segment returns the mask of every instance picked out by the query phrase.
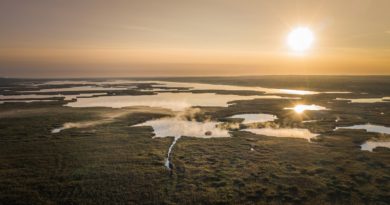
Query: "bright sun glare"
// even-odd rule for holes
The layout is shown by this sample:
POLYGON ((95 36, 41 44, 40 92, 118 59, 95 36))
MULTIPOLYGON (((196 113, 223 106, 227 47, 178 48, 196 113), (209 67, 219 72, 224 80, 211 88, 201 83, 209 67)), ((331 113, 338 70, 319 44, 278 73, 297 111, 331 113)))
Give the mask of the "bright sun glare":
POLYGON ((297 113, 300 114, 307 110, 327 110, 327 108, 321 106, 315 105, 314 104, 310 105, 299 104, 297 105, 296 106, 292 108, 288 108, 288 109, 292 109, 293 110, 297 113))
POLYGON ((314 35, 312 31, 309 28, 305 27, 299 27, 295 28, 288 34, 287 41, 288 46, 294 51, 298 52, 302 52, 310 48, 314 40, 314 35))
POLYGON ((293 108, 296 113, 302 113, 306 110, 306 106, 302 105, 297 105, 293 108))

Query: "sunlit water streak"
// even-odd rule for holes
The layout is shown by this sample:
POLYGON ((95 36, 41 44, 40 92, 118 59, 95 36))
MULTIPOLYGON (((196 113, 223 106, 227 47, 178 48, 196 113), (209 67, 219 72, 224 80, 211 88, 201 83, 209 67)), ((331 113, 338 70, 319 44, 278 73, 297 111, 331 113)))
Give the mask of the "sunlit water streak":
POLYGON ((19 91, 24 93, 35 92, 33 93, 40 92, 44 93, 47 92, 61 92, 80 91, 102 91, 121 90, 126 90, 132 88, 136 88, 135 86, 125 87, 107 87, 89 86, 76 86, 76 87, 58 88, 52 88, 44 89, 29 91, 19 91))
POLYGON ((158 85, 152 85, 152 87, 163 87, 188 88, 194 90, 219 90, 242 91, 254 91, 263 92, 267 94, 280 94, 301 95, 310 95, 322 93, 325 94, 341 94, 352 93, 347 91, 331 91, 321 92, 305 90, 283 89, 272 88, 268 88, 256 86, 246 86, 224 85, 219 84, 197 83, 174 82, 166 81, 145 81, 139 80, 141 81, 133 80, 112 80, 108 81, 100 81, 96 82, 90 81, 50 81, 42 84, 49 85, 72 84, 108 85, 117 84, 141 83, 160 84, 158 85))
POLYGON ((125 96, 102 96, 91 98, 80 98, 75 102, 70 102, 65 106, 74 107, 107 107, 118 108, 134 106, 141 106, 160 107, 170 109, 174 111, 182 111, 189 107, 198 106, 211 106, 224 107, 228 106, 230 102, 238 100, 268 99, 284 99, 283 97, 277 96, 251 96, 229 95, 223 95, 211 93, 159 93, 155 95, 147 95, 125 96))
POLYGON ((140 81, 128 80, 105 80, 101 81, 87 80, 65 80, 61 81, 49 81, 42 83, 36 85, 70 85, 75 84, 94 85, 106 85, 123 84, 130 84, 139 82, 140 81))
POLYGON ((302 113, 307 110, 311 111, 328 110, 326 107, 321 106, 313 104, 311 105, 300 104, 293 107, 288 107, 283 109, 288 110, 293 110, 297 113, 302 113))
POLYGON ((308 95, 317 94, 320 92, 302 90, 284 89, 266 88, 262 87, 250 86, 245 86, 223 85, 214 84, 200 83, 190 83, 178 82, 156 81, 148 81, 151 83, 158 83, 163 85, 167 87, 181 87, 190 88, 194 90, 220 90, 241 91, 254 91, 263 92, 267 94, 282 94, 303 95, 308 95))

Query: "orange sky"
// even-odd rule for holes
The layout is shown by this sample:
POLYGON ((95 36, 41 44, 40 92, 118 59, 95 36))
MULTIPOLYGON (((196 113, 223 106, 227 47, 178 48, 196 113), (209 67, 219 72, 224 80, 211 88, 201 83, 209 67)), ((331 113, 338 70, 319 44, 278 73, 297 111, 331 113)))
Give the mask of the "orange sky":
POLYGON ((26 1, 4 0, 0 2, 0 76, 19 77, 90 77, 200 75, 305 74, 390 75, 390 0, 345 0, 341 1, 283 0, 270 1, 262 0, 163 0, 145 0, 141 1, 119 0, 112 1, 96 0, 46 0, 26 1), (294 54, 286 45, 285 40, 289 31, 296 26, 308 26, 316 34, 313 48, 301 55, 294 54))

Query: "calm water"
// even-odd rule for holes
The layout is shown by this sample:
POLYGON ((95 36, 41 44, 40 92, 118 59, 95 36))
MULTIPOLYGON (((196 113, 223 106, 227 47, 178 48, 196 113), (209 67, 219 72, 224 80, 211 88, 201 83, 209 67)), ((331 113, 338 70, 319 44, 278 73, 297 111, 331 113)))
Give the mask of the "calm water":
POLYGON ((126 90, 132 88, 136 88, 135 86, 123 87, 106 87, 88 86, 76 86, 76 87, 58 88, 41 89, 37 91, 22 91, 25 92, 60 92, 79 91, 100 91, 117 90, 126 90))
MULTIPOLYGON (((32 88, 41 85, 69 85, 72 87, 64 88, 58 88, 42 89, 38 91, 21 91, 22 95, 12 95, 10 96, 0 95, 0 104, 6 102, 34 102, 55 101, 47 98, 58 97, 62 97, 66 100, 76 99, 76 102, 70 102, 65 106, 74 107, 106 107, 119 108, 133 106, 145 106, 166 108, 175 111, 183 111, 190 107, 203 106, 209 106, 226 107, 234 101, 240 100, 267 99, 300 99, 302 95, 329 94, 346 94, 351 92, 344 92, 332 91, 320 92, 308 90, 279 89, 251 86, 215 85, 216 84, 155 81, 119 80, 99 81, 77 81, 68 80, 64 81, 51 81, 40 84, 31 84, 32 88), (118 96, 106 96, 108 90, 119 90, 136 89, 138 83, 143 83, 152 84, 151 88, 141 89, 141 91, 152 91, 159 93, 154 95, 118 96), (185 92, 171 93, 168 91, 181 91, 177 88, 185 88, 189 90, 204 90, 249 91, 258 91, 268 95, 254 95, 248 96, 232 95, 224 95, 212 93, 195 93, 185 92), (96 93, 91 93, 72 95, 55 95, 45 94, 48 92, 67 92, 70 91, 96 91, 96 93), (25 94, 29 92, 40 92, 44 95, 25 94), (292 97, 278 96, 277 94, 284 94, 292 97), (104 95, 94 97, 96 95, 104 95)), ((179 141, 180 137, 185 136, 202 138, 223 137, 230 137, 229 131, 218 126, 221 122, 208 121, 202 122, 183 120, 185 119, 175 118, 165 118, 148 121, 135 126, 150 126, 152 127, 156 137, 174 137, 173 142, 169 148, 166 165, 169 169, 170 164, 169 159, 175 144, 179 141)), ((253 128, 242 130, 256 134, 276 137, 295 138, 301 138, 309 141, 319 135, 312 133, 307 129, 297 128, 253 128)), ((251 113, 253 114, 242 114, 230 116, 229 118, 243 118, 243 124, 273 121, 277 119, 275 115, 251 113)), ((379 125, 366 124, 344 127, 336 127, 336 129, 364 129, 371 132, 390 134, 390 128, 379 125)), ((314 111, 330 109, 319 105, 311 104, 300 104, 293 107, 286 107, 285 110, 293 110, 299 114, 307 110, 314 111)), ((383 97, 381 98, 358 98, 354 99, 342 98, 336 98, 336 100, 346 100, 352 103, 365 103, 390 102, 390 97, 383 97)), ((57 133, 64 129, 89 127, 100 123, 65 123, 62 127, 51 130, 53 133, 57 133)), ((389 147, 390 142, 368 141, 361 145, 362 150, 372 151, 376 147, 389 147)), ((309 120, 302 123, 316 122, 314 120, 309 120)))
POLYGON ((336 100, 345 101, 349 101, 351 103, 371 103, 386 102, 390 102, 390 97, 383 97, 381 98, 358 98, 354 99, 342 98, 336 98, 336 100))
POLYGON ((381 125, 377 125, 371 124, 367 123, 369 124, 356 125, 343 127, 336 127, 335 130, 340 129, 363 129, 367 131, 368 132, 373 132, 386 134, 390 134, 390 127, 386 127, 381 125))
POLYGON ((390 148, 390 141, 369 141, 365 142, 365 143, 361 145, 361 150, 368 151, 372 152, 375 148, 380 147, 390 148))
MULTIPOLYGON (((105 95, 108 93, 80 93, 82 94, 65 95, 61 94, 51 95, 44 95, 30 94, 24 95, 26 94, 20 95, 0 95, 0 100, 3 100, 9 102, 8 100, 12 100, 18 102, 26 102, 31 100, 22 100, 25 99, 41 99, 59 97, 64 97, 64 100, 69 100, 76 99, 80 97, 91 97, 97 95, 105 95)), ((41 100, 34 100, 37 101, 43 101, 41 100)))
POLYGON ((168 149, 167 156, 165 162, 165 166, 170 170, 172 165, 170 160, 172 151, 174 147, 177 142, 182 136, 202 138, 211 138, 218 137, 216 138, 226 137, 230 137, 229 131, 217 127, 218 123, 219 122, 207 121, 204 122, 190 121, 178 118, 163 118, 161 119, 152 120, 133 126, 152 126, 155 136, 153 136, 158 138, 165 137, 174 137, 172 143, 168 149))
POLYGON ((144 81, 122 80, 115 80, 113 81, 103 81, 99 82, 83 81, 50 81, 43 84, 50 85, 73 84, 85 84, 106 85, 121 84, 144 83, 153 83, 159 85, 152 85, 152 87, 159 87, 188 88, 194 90, 218 90, 241 91, 254 91, 263 92, 267 94, 281 94, 302 95, 310 95, 322 93, 329 94, 336 94, 338 93, 343 94, 351 92, 340 91, 342 92, 337 91, 333 91, 321 92, 305 90, 283 89, 269 88, 254 86, 244 86, 224 85, 201 83, 191 83, 179 82, 157 81, 144 81))
POLYGON ((80 98, 75 102, 71 102, 67 104, 67 106, 74 107, 106 107, 119 108, 131 106, 141 106, 160 107, 170 109, 174 111, 181 111, 187 108, 195 106, 213 106, 224 107, 228 106, 229 102, 239 100, 266 99, 284 99, 279 96, 250 96, 228 95, 223 95, 211 93, 200 93, 202 94, 194 93, 159 93, 156 95, 148 95, 126 96, 102 96, 91 98, 80 98))
POLYGON ((154 129, 155 137, 168 137, 185 136, 203 138, 226 137, 230 137, 228 130, 225 130, 218 127, 219 122, 209 121, 202 122, 192 121, 176 118, 164 118, 148 121, 134 126, 150 126, 154 129))
POLYGON ((283 109, 288 110, 293 110, 298 113, 301 113, 307 110, 312 111, 325 110, 329 110, 325 107, 313 104, 311 105, 300 104, 293 107, 288 107, 283 109))
POLYGON ((312 138, 314 138, 319 135, 318 134, 312 133, 307 129, 295 128, 260 128, 256 129, 243 129, 243 131, 251 132, 251 133, 269 136, 274 137, 296 138, 300 138, 308 140, 310 142, 312 138))
POLYGON ((256 123, 260 123, 264 122, 273 121, 277 119, 277 116, 268 114, 237 114, 239 115, 235 115, 228 117, 231 118, 237 118, 244 119, 243 124, 256 123))

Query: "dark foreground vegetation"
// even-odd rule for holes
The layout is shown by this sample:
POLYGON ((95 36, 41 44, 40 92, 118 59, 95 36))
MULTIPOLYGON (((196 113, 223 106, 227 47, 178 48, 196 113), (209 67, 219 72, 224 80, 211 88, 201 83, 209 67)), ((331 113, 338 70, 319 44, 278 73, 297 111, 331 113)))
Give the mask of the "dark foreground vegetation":
MULTIPOLYGON (((169 111, 158 109, 136 108, 127 108, 119 110, 128 113, 110 122, 89 127, 68 129, 53 135, 51 130, 60 126, 64 123, 97 120, 104 114, 119 111, 111 108, 77 108, 63 107, 61 102, 8 103, 0 104, 0 204, 185 204, 390 204, 390 150, 385 148, 377 148, 372 152, 360 151, 360 144, 369 139, 386 138, 390 136, 376 133, 368 133, 363 130, 344 130, 332 131, 337 126, 344 126, 369 122, 390 127, 390 103, 356 104, 352 105, 345 101, 331 101, 337 96, 333 94, 321 94, 314 96, 306 96, 299 100, 259 100, 241 101, 234 105, 226 108, 216 107, 202 107, 203 114, 213 119, 228 121, 225 117, 235 114, 248 113, 267 113, 277 115, 278 119, 271 126, 306 128, 321 135, 311 143, 303 139, 269 137, 236 130, 232 130, 232 137, 205 139, 182 137, 175 146, 172 160, 174 167, 170 172, 163 164, 172 138, 153 138, 153 131, 151 127, 133 127, 131 126, 152 119, 172 115, 169 111), (303 116, 282 108, 299 102, 324 105, 332 110, 324 111, 307 111, 303 116), (319 121, 308 123, 301 122, 308 119, 319 121)), ((373 95, 385 94, 390 97, 390 80, 366 79, 355 79, 351 77, 351 82, 365 81, 367 85, 374 86, 375 82, 380 82, 373 95)), ((374 88, 352 88, 355 93, 358 89, 369 91, 374 88)), ((338 90, 349 90, 349 86, 340 86, 338 90)), ((217 79, 216 83, 229 80, 217 79)), ((352 97, 356 94, 346 94, 346 97, 352 97)), ((239 79, 231 82, 238 84, 239 79)), ((327 84, 333 90, 338 89, 327 84)))

